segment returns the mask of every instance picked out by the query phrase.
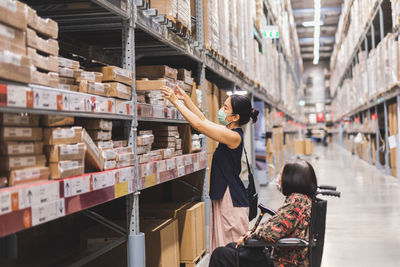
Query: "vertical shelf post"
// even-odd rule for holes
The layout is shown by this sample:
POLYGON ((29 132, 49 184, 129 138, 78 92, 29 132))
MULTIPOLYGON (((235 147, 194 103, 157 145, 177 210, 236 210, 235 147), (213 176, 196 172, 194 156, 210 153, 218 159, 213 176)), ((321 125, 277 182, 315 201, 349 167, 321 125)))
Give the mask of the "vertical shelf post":
MULTIPOLYGON (((396 175, 397 179, 400 179, 400 146, 399 148, 400 140, 400 135, 398 132, 396 137, 397 139, 397 145, 398 143, 396 150, 396 175)), ((397 115, 398 125, 400 125, 400 116, 399 118, 400 112, 400 98, 399 94, 396 98, 397 108, 396 113, 397 111, 397 115)))
POLYGON ((387 101, 384 101, 383 105, 384 107, 384 117, 385 135, 385 169, 387 174, 389 175, 391 174, 389 162, 389 146, 388 141, 389 137, 388 126, 388 112, 387 101))

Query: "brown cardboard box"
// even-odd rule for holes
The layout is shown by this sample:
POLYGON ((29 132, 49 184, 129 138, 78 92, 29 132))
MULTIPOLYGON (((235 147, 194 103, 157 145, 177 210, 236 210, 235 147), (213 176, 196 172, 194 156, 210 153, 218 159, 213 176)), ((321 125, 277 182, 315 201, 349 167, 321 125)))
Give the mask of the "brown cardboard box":
POLYGON ((8 184, 8 178, 6 177, 0 177, 0 188, 6 187, 8 184))
POLYGON ((59 80, 59 78, 58 73, 52 72, 51 72, 46 73, 38 71, 35 67, 31 68, 31 79, 30 83, 35 84, 52 87, 54 88, 58 88, 59 80))
POLYGON ((176 144, 175 142, 156 142, 152 144, 152 147, 155 148, 159 149, 168 148, 175 148, 176 144))
POLYGON ((4 142, 0 144, 1 150, 1 155, 29 155, 42 154, 43 152, 43 142, 4 142))
POLYGON ((7 50, 20 55, 26 55, 26 33, 21 30, 11 27, 0 22, 0 30, 3 34, 1 35, 0 42, 0 50, 7 50))
POLYGON ((45 19, 38 16, 36 10, 32 9, 31 7, 27 6, 27 20, 28 26, 45 36, 51 38, 57 39, 58 35, 58 24, 54 20, 47 18, 45 19))
POLYGON ((61 77, 61 75, 59 75, 59 83, 62 84, 71 85, 75 85, 75 79, 73 78, 61 77))
POLYGON ((92 120, 85 120, 85 129, 90 130, 98 130, 111 131, 112 129, 112 121, 110 121, 102 119, 96 119, 92 120))
POLYGON ((110 140, 112 139, 112 135, 110 131, 93 130, 89 130, 86 132, 88 132, 92 139, 92 140, 97 141, 105 141, 110 140))
POLYGON ((80 64, 79 61, 77 61, 65 58, 59 56, 58 59, 58 63, 60 67, 63 67, 72 69, 76 70, 80 68, 80 64))
POLYGON ((313 153, 313 143, 311 139, 305 139, 304 143, 305 147, 305 150, 304 154, 307 155, 312 155, 313 153))
POLYGON ((31 61, 28 57, 21 55, 15 54, 9 51, 0 51, 0 78, 19 82, 28 83, 31 81, 30 73, 31 61))
POLYGON ((123 161, 119 161, 116 163, 116 167, 118 168, 121 168, 130 166, 134 166, 135 161, 132 159, 130 160, 123 161))
POLYGON ((77 92, 78 90, 78 86, 76 85, 67 84, 59 83, 58 85, 58 89, 64 90, 77 92))
POLYGON ((46 159, 44 155, 30 155, 26 156, 25 155, 21 156, 13 156, 1 157, 0 160, 0 170, 5 171, 9 171, 17 169, 25 168, 30 167, 41 167, 46 165, 46 159))
POLYGON ((121 83, 115 82, 109 82, 110 88, 109 88, 107 96, 110 97, 114 97, 127 100, 130 100, 132 95, 132 89, 131 87, 121 83))
POLYGON ((189 85, 193 85, 193 83, 192 72, 188 70, 181 68, 179 70, 178 68, 177 79, 182 81, 189 85))
POLYGON ((114 160, 103 160, 104 164, 103 166, 103 170, 108 170, 113 169, 117 167, 117 162, 114 160))
POLYGON ((36 49, 28 47, 27 50, 27 56, 32 59, 32 64, 36 67, 43 70, 53 72, 58 72, 58 60, 56 56, 48 55, 50 56, 43 56, 37 53, 36 49))
POLYGON ((109 141, 99 141, 95 142, 96 146, 100 149, 113 149, 114 147, 113 141, 111 140, 109 141))
POLYGON ((62 161, 54 163, 50 163, 49 165, 50 171, 50 178, 53 179, 59 179, 77 176, 82 175, 84 172, 84 161, 82 160, 70 160, 72 161, 66 160, 68 161, 62 161))
POLYGON ((26 116, 22 115, 19 113, 0 113, 0 125, 5 126, 23 126, 38 127, 39 125, 39 116, 35 115, 30 115, 26 116))
POLYGON ((166 77, 170 78, 174 80, 177 80, 177 75, 178 71, 165 65, 155 65, 151 66, 136 66, 136 77, 140 79, 140 78, 157 79, 161 78, 166 77))
POLYGON ((134 153, 130 152, 126 152, 128 153, 118 153, 117 155, 117 159, 115 160, 120 161, 126 161, 133 160, 134 158, 134 153))
POLYGON ((82 80, 86 80, 90 82, 95 82, 100 83, 102 82, 103 74, 100 72, 94 72, 82 71, 78 71, 74 70, 74 77, 76 80, 76 82, 81 82, 82 80))
POLYGON ((67 78, 69 78, 65 80, 61 80, 60 82, 68 84, 75 84, 76 80, 76 77, 80 77, 83 71, 84 70, 79 69, 75 69, 59 66, 58 71, 60 77, 67 78))
POLYGON ((178 224, 178 220, 157 220, 142 220, 141 223, 140 228, 145 234, 146 251, 146 255, 152 255, 146 258, 146 267, 180 267, 179 256, 179 245, 178 224))
POLYGON ((294 154, 297 155, 303 155, 305 152, 305 140, 303 139, 298 139, 294 140, 294 154))
POLYGON ((25 12, 25 7, 27 6, 19 1, 7 1, 4 5, 0 5, 0 22, 2 22, 8 25, 22 30, 25 31, 27 27, 27 20, 25 12))
POLYGON ((108 96, 108 92, 110 88, 110 86, 109 84, 93 82, 90 82, 86 80, 81 80, 79 83, 78 91, 83 93, 96 94, 94 95, 108 96))
POLYGON ((4 128, 0 128, 0 132, 1 138, 4 141, 41 141, 43 136, 43 132, 41 128, 21 127, 2 127, 4 128))
POLYGON ((104 164, 100 152, 98 148, 93 141, 90 136, 86 131, 84 128, 82 131, 82 140, 86 147, 85 162, 85 167, 87 164, 87 166, 99 171, 103 170, 104 164))
POLYGON ((135 79, 134 73, 128 70, 124 69, 114 66, 105 66, 107 67, 95 68, 92 70, 98 71, 103 73, 103 77, 102 81, 105 82, 118 82, 123 83, 129 85, 134 85, 134 77, 135 79))
POLYGON ((128 141, 126 140, 113 140, 114 148, 125 147, 128 145, 128 141))
POLYGON ((106 160, 113 160, 115 161, 117 157, 117 154, 114 149, 105 149, 99 148, 99 150, 103 159, 106 160))
POLYGON ((59 52, 59 46, 57 41, 52 39, 48 39, 46 40, 38 36, 36 32, 33 30, 28 28, 27 31, 27 46, 33 48, 37 49, 37 50, 47 54, 57 56, 59 52))
POLYGON ((82 142, 82 134, 83 130, 82 127, 68 127, 66 128, 48 128, 44 129, 44 144, 47 145, 68 144, 74 144, 82 142))
POLYGON ((177 131, 159 130, 161 131, 154 132, 155 136, 158 137, 175 137, 179 136, 179 132, 177 131))
POLYGON ((33 168, 28 168, 16 170, 11 171, 9 174, 9 185, 11 186, 26 183, 42 180, 48 180, 49 178, 49 168, 47 167, 31 167, 33 168))
POLYGON ((136 90, 139 91, 156 90, 160 90, 162 86, 167 86, 171 88, 173 87, 169 81, 165 79, 154 80, 142 79, 140 80, 136 80, 136 90))
POLYGON ((45 153, 49 162, 55 163, 55 162, 71 160, 76 160, 83 161, 84 159, 86 148, 84 144, 82 143, 78 143, 76 144, 61 144, 57 145, 45 146, 45 153))
POLYGON ((40 121, 42 126, 47 127, 52 127, 67 126, 74 125, 74 117, 65 116, 57 115, 43 115, 40 121))
POLYGON ((131 146, 127 147, 129 146, 125 147, 122 147, 114 148, 114 150, 117 154, 124 153, 131 153, 133 152, 133 148, 131 146))

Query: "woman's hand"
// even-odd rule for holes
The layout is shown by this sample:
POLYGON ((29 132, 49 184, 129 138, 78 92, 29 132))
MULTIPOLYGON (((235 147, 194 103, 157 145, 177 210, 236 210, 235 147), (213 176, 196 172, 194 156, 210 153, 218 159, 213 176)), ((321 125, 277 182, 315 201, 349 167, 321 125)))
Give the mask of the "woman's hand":
POLYGON ((174 90, 174 92, 179 100, 185 100, 188 96, 184 90, 182 89, 177 85, 175 85, 174 90))
POLYGON ((163 97, 168 100, 173 104, 175 104, 178 100, 178 98, 172 89, 166 86, 164 86, 161 88, 161 92, 165 95, 163 97))
POLYGON ((245 240, 249 239, 251 237, 252 233, 253 232, 249 231, 241 237, 239 239, 237 242, 236 248, 243 244, 245 240))

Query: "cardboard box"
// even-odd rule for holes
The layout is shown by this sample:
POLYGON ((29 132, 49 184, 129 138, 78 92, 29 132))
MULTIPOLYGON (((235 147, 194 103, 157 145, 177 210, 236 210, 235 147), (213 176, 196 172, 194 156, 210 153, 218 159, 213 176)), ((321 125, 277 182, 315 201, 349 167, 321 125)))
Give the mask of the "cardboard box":
POLYGON ((0 177, 0 188, 6 187, 8 184, 8 178, 6 177, 0 177))
POLYGON ((82 160, 69 160, 65 161, 61 161, 56 163, 51 163, 49 164, 50 172, 50 178, 53 179, 60 179, 77 176, 82 175, 84 172, 84 161, 82 160))
POLYGON ((117 154, 114 149, 103 149, 99 148, 101 154, 103 159, 106 160, 114 160, 114 162, 117 158, 117 154))
POLYGON ((27 183, 42 180, 48 180, 50 172, 48 167, 35 167, 31 168, 27 168, 18 170, 14 170, 9 173, 9 184, 10 186, 27 183))
POLYGON ((129 86, 125 85, 121 83, 115 82, 108 82, 110 83, 105 83, 110 85, 107 96, 110 97, 114 97, 127 100, 131 100, 132 92, 132 88, 129 86))
POLYGON ((177 131, 159 130, 161 131, 154 132, 154 133, 156 137, 156 138, 161 137, 179 137, 179 132, 177 131))
POLYGON ((42 154, 43 152, 43 142, 2 142, 0 146, 1 150, 1 155, 29 155, 42 154))
POLYGON ((137 145, 140 146, 150 145, 150 144, 154 143, 154 135, 150 134, 152 135, 141 135, 137 137, 137 145))
POLYGON ((0 5, 0 22, 4 23, 8 25, 19 29, 25 31, 27 27, 27 20, 25 12, 25 7, 27 6, 19 1, 4 1, 4 5, 0 5))
POLYGON ((26 55, 26 33, 21 30, 11 27, 0 22, 0 50, 7 50, 20 55, 26 55))
POLYGON ((63 67, 72 69, 77 70, 80 68, 80 64, 79 61, 77 61, 73 60, 58 56, 58 63, 60 67, 63 67))
POLYGON ((132 152, 126 152, 124 153, 118 153, 117 155, 117 159, 118 163, 120 161, 126 161, 133 160, 134 158, 134 153, 132 152))
POLYGON ((36 10, 32 9, 31 7, 27 6, 27 20, 28 26, 40 33, 40 34, 44 35, 49 38, 57 39, 58 37, 58 24, 54 20, 47 18, 45 19, 38 16, 36 10))
POLYGON ((50 128, 44 129, 44 143, 47 145, 68 144, 72 144, 81 143, 83 138, 82 139, 82 134, 83 130, 82 127, 69 127, 67 128, 50 128))
POLYGON ((305 143, 305 155, 312 155, 313 153, 313 143, 311 139, 306 139, 304 145, 305 143))
POLYGON ((111 131, 112 129, 112 121, 108 121, 103 119, 96 119, 92 120, 85 120, 85 129, 90 130, 96 130, 111 131))
POLYGON ((21 55, 15 54, 9 51, 0 51, 0 78, 24 83, 29 83, 31 80, 31 61, 28 57, 21 55))
POLYGON ((130 166, 134 166, 135 161, 132 159, 130 160, 122 161, 118 161, 116 166, 117 168, 121 168, 130 166))
POLYGON ((106 160, 108 161, 104 161, 103 171, 104 170, 108 170, 113 169, 117 167, 117 162, 114 160, 106 160))
POLYGON ((157 149, 164 148, 175 148, 176 144, 175 142, 156 142, 152 144, 153 149, 154 148, 159 148, 157 149))
POLYGON ((166 77, 170 78, 174 80, 177 80, 177 75, 178 71, 165 65, 154 65, 152 66, 136 66, 136 76, 139 80, 141 78, 154 79, 152 80, 166 77))
POLYGON ((95 142, 98 148, 101 149, 112 149, 114 148, 114 144, 112 140, 108 140, 110 141, 99 141, 95 142))
POLYGON ((78 71, 74 71, 74 77, 76 80, 76 82, 81 82, 82 80, 86 80, 90 82, 95 82, 100 83, 102 82, 103 74, 99 72, 78 71))
POLYGON ((32 67, 31 70, 31 79, 30 83, 35 84, 51 87, 56 88, 58 88, 59 80, 59 78, 58 73, 52 72, 45 73, 43 72, 38 71, 35 67, 32 67))
POLYGON ((65 116, 57 115, 43 115, 40 121, 42 126, 47 127, 52 127, 67 126, 74 125, 75 119, 74 121, 74 117, 65 116))
POLYGON ((303 139, 298 139, 294 140, 294 154, 297 155, 303 155, 305 152, 305 140, 303 139))
POLYGON ((126 153, 133 153, 133 149, 130 145, 129 147, 122 147, 114 148, 114 150, 117 154, 126 153))
POLYGON ((58 85, 58 89, 64 90, 77 92, 78 90, 78 86, 76 85, 67 84, 59 83, 58 85))
POLYGON ((5 141, 41 141, 43 136, 43 132, 41 128, 21 127, 2 127, 4 128, 0 128, 0 135, 2 140, 5 141))
POLYGON ((57 145, 45 146, 45 153, 49 162, 53 162, 51 163, 62 161, 73 160, 84 161, 84 159, 86 148, 84 144, 82 143, 78 143, 76 144, 61 144, 57 145))
POLYGON ((59 50, 59 48, 58 41, 51 39, 44 39, 38 36, 36 32, 33 30, 28 28, 27 31, 27 46, 33 48, 37 49, 37 50, 50 55, 58 56, 59 50))
POLYGON ((0 170, 4 171, 8 171, 29 167, 39 167, 43 166, 43 168, 46 164, 46 159, 44 155, 30 155, 26 156, 25 155, 21 156, 15 156, 1 157, 0 160, 0 170))
POLYGON ((36 67, 43 70, 53 72, 58 72, 58 60, 56 56, 48 55, 50 56, 43 56, 37 53, 36 49, 35 49, 28 47, 27 49, 27 53, 28 57, 32 59, 32 64, 36 67))
POLYGON ((35 115, 23 115, 19 113, 0 113, 0 125, 5 126, 23 126, 38 127, 39 125, 39 116, 35 115))
POLYGON ((151 255, 150 257, 146 257, 146 267, 180 267, 179 256, 179 247, 178 224, 177 220, 170 220, 142 220, 140 227, 141 231, 145 233, 146 255, 151 255))
POLYGON ((92 69, 94 70, 103 73, 103 77, 102 81, 107 82, 119 82, 128 85, 134 85, 134 80, 135 78, 134 73, 128 70, 124 69, 114 66, 104 66, 106 67, 96 68, 92 69))
POLYGON ((104 96, 108 96, 108 93, 110 86, 109 84, 93 82, 90 82, 86 80, 82 80, 79 82, 79 86, 78 88, 79 92, 92 94, 104 96))
POLYGON ((99 171, 103 170, 104 164, 103 160, 102 160, 100 152, 98 148, 93 141, 90 136, 86 131, 84 128, 82 131, 82 140, 86 147, 85 162, 85 167, 87 164, 87 166, 99 171))
POLYGON ((71 84, 75 84, 76 80, 76 77, 80 77, 83 71, 84 70, 79 69, 75 69, 64 67, 59 66, 58 71, 60 77, 67 78, 69 78, 65 80, 61 80, 62 83, 71 84))
POLYGON ((165 86, 172 88, 175 86, 169 82, 169 81, 165 79, 153 80, 143 79, 141 80, 136 80, 136 91, 140 91, 157 90, 161 90, 162 87, 165 86))
POLYGON ((114 148, 125 147, 128 145, 128 141, 126 140, 113 140, 114 146, 114 148))
POLYGON ((110 131, 92 130, 88 130, 89 135, 91 136, 92 140, 97 141, 104 141, 111 140, 112 138, 112 133, 110 131))
POLYGON ((181 68, 179 70, 178 68, 177 79, 182 81, 189 85, 192 85, 193 83, 192 72, 188 70, 181 68))

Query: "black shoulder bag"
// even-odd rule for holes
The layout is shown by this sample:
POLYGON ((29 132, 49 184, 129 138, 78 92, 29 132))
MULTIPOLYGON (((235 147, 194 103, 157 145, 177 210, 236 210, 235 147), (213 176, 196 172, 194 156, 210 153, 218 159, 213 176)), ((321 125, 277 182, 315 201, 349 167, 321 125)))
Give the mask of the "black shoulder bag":
POLYGON ((251 171, 250 165, 248 159, 246 150, 244 147, 244 150, 246 158, 248 173, 248 179, 249 183, 247 189, 248 198, 249 202, 249 222, 257 216, 258 194, 256 191, 256 189, 253 175, 251 171))

